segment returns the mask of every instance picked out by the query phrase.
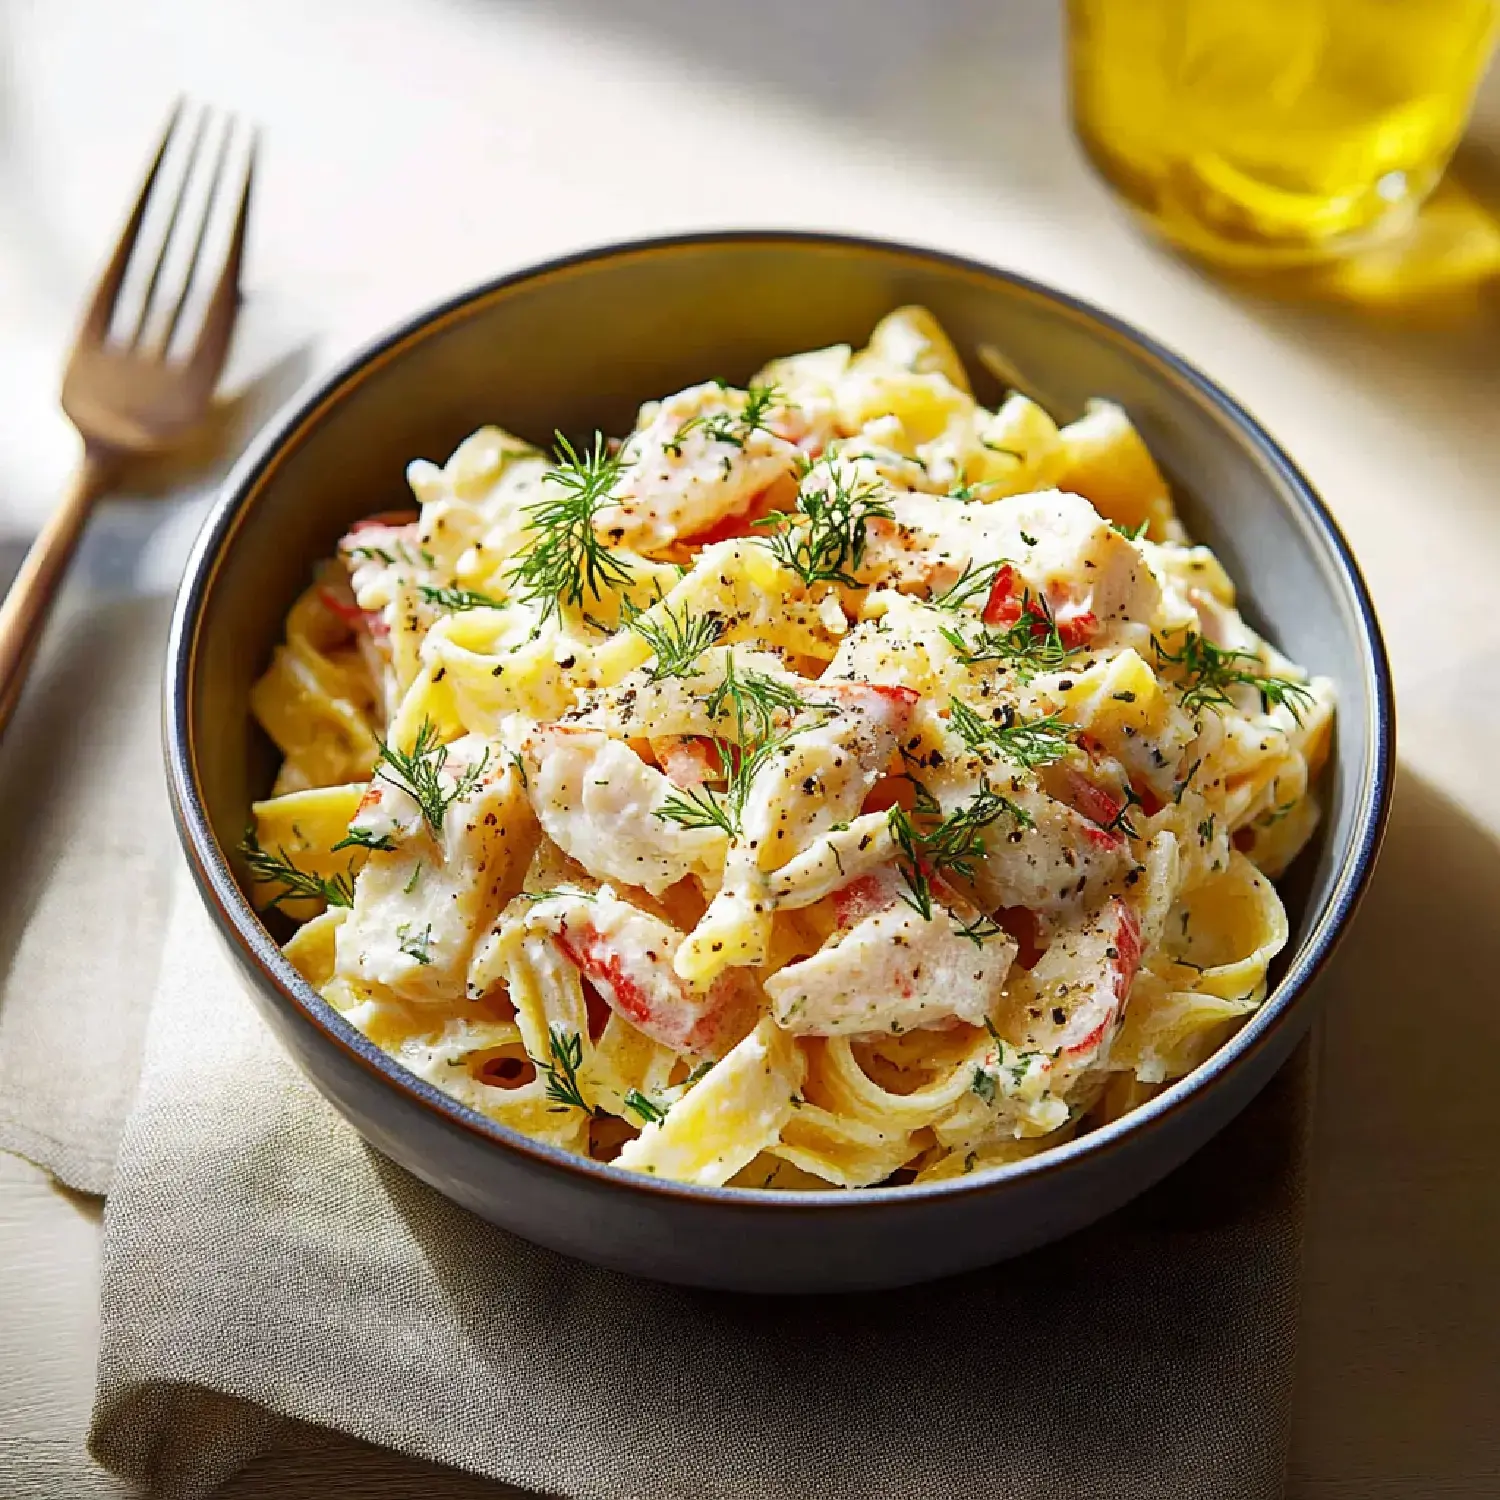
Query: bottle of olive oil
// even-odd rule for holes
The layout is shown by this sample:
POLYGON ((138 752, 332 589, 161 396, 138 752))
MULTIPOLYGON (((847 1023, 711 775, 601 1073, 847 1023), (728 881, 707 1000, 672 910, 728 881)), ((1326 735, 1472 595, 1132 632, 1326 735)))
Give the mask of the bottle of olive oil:
POLYGON ((1459 138, 1500 26, 1500 0, 1070 0, 1070 60, 1075 128, 1092 162, 1128 203, 1170 240, 1205 258, 1245 267, 1316 263, 1404 228, 1442 173, 1459 138))

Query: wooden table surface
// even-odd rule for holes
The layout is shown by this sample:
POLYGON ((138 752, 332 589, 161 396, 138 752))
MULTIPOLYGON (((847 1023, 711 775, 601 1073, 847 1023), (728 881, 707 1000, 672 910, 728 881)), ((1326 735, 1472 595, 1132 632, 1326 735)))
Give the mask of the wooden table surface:
MULTIPOLYGON (((1438 324, 1224 286, 1141 238, 1081 164, 1066 129, 1055 11, 1045 0, 770 0, 738 8, 679 0, 324 0, 18 3, 0 11, 0 555, 36 528, 73 458, 72 436, 53 405, 58 361, 82 296, 171 97, 183 90, 258 119, 266 142, 236 378, 267 397, 407 310, 497 271, 592 242, 688 228, 763 224, 844 229, 923 241, 1013 267, 1095 300, 1174 346, 1230 388, 1281 439, 1329 501, 1367 571, 1389 638, 1401 703, 1401 761, 1390 837, 1374 889, 1335 972, 1324 1026, 1290 1493, 1301 1500, 1477 1500, 1500 1493, 1500 1114, 1497 896, 1500 892, 1500 610, 1500 295, 1493 286, 1457 301, 1438 324)), ((96 1346, 100 1208, 0 1155, 0 1495, 124 1495, 83 1453, 96 1346)), ((265 1459, 226 1492, 243 1495, 477 1495, 494 1487, 342 1445, 265 1459)), ((130 538, 191 524, 181 501, 117 506, 95 528, 117 546, 76 589, 163 588, 160 555, 130 538)), ((1500 148, 1500 92, 1490 80, 1474 135, 1500 148)))

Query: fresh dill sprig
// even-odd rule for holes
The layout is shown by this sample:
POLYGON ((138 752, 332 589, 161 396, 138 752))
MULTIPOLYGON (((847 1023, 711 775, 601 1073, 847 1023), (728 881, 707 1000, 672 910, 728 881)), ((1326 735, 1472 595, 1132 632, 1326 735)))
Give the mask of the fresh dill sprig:
POLYGON ((930 814, 918 813, 915 818, 898 804, 888 812, 888 826, 897 849, 897 866, 908 889, 901 897, 926 920, 933 919, 934 909, 930 876, 953 874, 973 880, 976 862, 986 854, 983 831, 1006 814, 1024 828, 1034 822, 1026 811, 982 780, 980 789, 968 803, 934 822, 930 814))
POLYGON ((704 700, 709 717, 717 719, 725 716, 726 704, 733 719, 736 739, 742 742, 766 738, 774 730, 776 713, 797 714, 805 705, 801 695, 787 683, 753 669, 741 676, 736 668, 733 652, 726 653, 723 679, 704 700))
POLYGON ((541 478, 542 497, 523 508, 534 540, 506 575, 525 602, 541 606, 544 619, 564 603, 581 606, 586 594, 602 599, 604 590, 628 584, 633 573, 629 563, 611 550, 594 530, 597 514, 609 505, 625 464, 621 455, 608 453, 602 435, 596 432, 592 448, 579 453, 561 432, 556 434, 555 465, 541 478))
POLYGON ((1007 565, 1002 560, 977 565, 971 561, 966 563, 958 579, 946 590, 930 600, 934 607, 955 611, 978 598, 987 597, 1001 568, 1007 565))
POLYGON ((806 705, 794 688, 763 673, 751 671, 739 676, 731 653, 726 654, 724 679, 706 698, 707 711, 715 720, 724 716, 727 707, 735 728, 732 744, 716 736, 714 746, 727 777, 726 796, 737 831, 752 782, 773 753, 799 732, 795 727, 779 727, 777 715, 796 716, 806 705))
POLYGON ((982 782, 980 789, 968 803, 947 815, 933 828, 922 835, 922 848, 932 869, 940 874, 953 873, 970 880, 974 874, 973 862, 984 855, 985 847, 980 834, 1005 814, 1022 826, 1031 826, 1032 820, 1029 814, 1006 796, 997 792, 986 782, 982 782))
POLYGON ((664 820, 671 821, 686 829, 719 828, 729 839, 735 837, 739 828, 737 810, 731 807, 727 795, 707 786, 696 786, 682 789, 666 798, 655 814, 664 820))
POLYGON ((413 924, 404 923, 397 926, 396 931, 400 952, 412 958, 421 966, 431 965, 430 947, 432 940, 432 924, 428 923, 421 932, 413 932, 412 928, 413 924))
MULTIPOLYGON (((743 449, 756 431, 771 431, 765 418, 776 406, 785 404, 785 396, 775 384, 763 385, 753 382, 747 387, 744 405, 737 411, 726 411, 694 417, 684 422, 671 440, 663 444, 664 450, 673 456, 680 458, 684 441, 694 431, 701 430, 712 440, 743 449)), ((722 389, 730 389, 721 382, 722 389)))
POLYGON ((874 480, 858 483, 840 473, 836 463, 823 460, 827 483, 808 485, 808 481, 817 465, 810 466, 803 474, 794 518, 778 512, 760 524, 777 527, 765 540, 776 559, 809 585, 820 581, 835 582, 856 588, 859 582, 851 570, 857 570, 863 562, 870 520, 894 516, 881 482, 874 480))
POLYGON ((987 719, 959 699, 951 698, 949 723, 971 749, 978 751, 993 751, 1027 770, 1035 770, 1067 755, 1072 742, 1071 729, 1055 714, 1029 720, 1017 717, 1008 708, 1004 720, 987 719))
POLYGON ((479 608, 503 608, 503 602, 479 591, 457 588, 443 588, 422 584, 417 586, 424 602, 453 613, 479 608))
POLYGON ((1008 1074, 1014 1087, 1020 1089, 1035 1062, 1045 1056, 1037 1050, 1017 1050, 1001 1038, 991 1022, 987 1018, 985 1024, 996 1047, 996 1060, 993 1068, 976 1065, 971 1084, 971 1091, 986 1104, 993 1106, 998 1095, 1002 1074, 1008 1074))
POLYGON ((973 665, 988 661, 1000 661, 1013 668, 1019 681, 1028 682, 1038 674, 1058 671, 1083 649, 1067 645, 1063 640, 1053 612, 1043 599, 1027 590, 1023 593, 1019 618, 1004 630, 987 628, 980 631, 971 642, 955 628, 945 626, 941 632, 965 665, 973 665))
POLYGON ((1173 793, 1173 803, 1180 805, 1184 794, 1191 784, 1202 764, 1202 757, 1194 761, 1182 779, 1174 784, 1173 793))
POLYGON ((582 1093, 577 1074, 582 1062, 583 1051, 581 1035, 575 1031, 566 1031, 554 1025, 548 1029, 550 1061, 542 1066, 547 1078, 546 1097, 561 1107, 578 1109, 589 1115, 595 1113, 582 1093))
POLYGON ((1133 541, 1140 540, 1149 528, 1150 523, 1149 518, 1143 520, 1133 527, 1119 522, 1110 522, 1111 528, 1128 540, 1133 541))
POLYGON ((329 907, 351 907, 353 903, 353 886, 354 872, 352 864, 346 872, 327 878, 298 868, 281 846, 273 854, 261 846, 253 829, 247 829, 239 847, 250 874, 257 883, 280 884, 283 888, 267 902, 265 909, 274 909, 285 901, 297 899, 315 899, 324 901, 329 907))
POLYGON ((463 771, 448 788, 440 777, 449 757, 449 746, 438 743, 436 726, 425 717, 418 729, 410 752, 396 751, 386 741, 379 742, 375 776, 413 797, 433 834, 439 833, 448 807, 470 795, 477 785, 489 762, 489 749, 485 751, 479 762, 463 771))
POLYGON ((337 852, 347 847, 358 847, 373 851, 391 852, 397 847, 391 836, 374 834, 365 829, 350 827, 343 838, 332 846, 332 852, 337 852))
MULTIPOLYGON (((942 805, 925 783, 910 773, 906 773, 904 778, 913 789, 913 811, 922 816, 942 818, 942 805)), ((904 761, 910 762, 910 757, 905 747, 901 747, 902 756, 904 761)))
POLYGON ((1140 839, 1140 831, 1129 816, 1131 808, 1143 806, 1142 800, 1128 781, 1123 788, 1123 799, 1113 817, 1106 823, 1100 825, 1105 832, 1113 833, 1133 839, 1140 839))
POLYGON ((548 1078, 546 1097, 561 1106, 578 1109, 590 1115, 594 1112, 582 1092, 577 1073, 582 1061, 582 1039, 578 1032, 565 1032, 555 1026, 549 1029, 549 1049, 551 1061, 542 1067, 548 1078))
POLYGON ((669 1106, 662 1106, 633 1087, 624 1097, 625 1106, 638 1115, 644 1123, 658 1123, 666 1118, 669 1106))
POLYGON ((379 561, 388 566, 393 566, 397 559, 390 552, 383 548, 363 545, 358 545, 348 549, 348 556, 356 560, 372 560, 379 561))
POLYGON ((765 419, 769 413, 778 406, 787 404, 785 395, 775 383, 762 384, 752 381, 747 388, 745 404, 739 416, 739 429, 745 438, 759 430, 770 431, 765 419))
POLYGON ((975 486, 970 484, 964 471, 960 470, 957 482, 946 493, 943 497, 964 503, 982 502, 982 497, 979 492, 985 485, 995 482, 982 480, 975 486))
POLYGON ((971 1083, 971 1090, 985 1104, 993 1106, 997 1098, 998 1086, 998 1078, 997 1074, 976 1064, 971 1083))
POLYGON ((1198 633, 1189 630, 1175 653, 1153 635, 1151 644, 1160 660, 1177 668, 1182 680, 1181 708, 1191 713, 1205 707, 1234 706, 1228 689, 1241 684, 1253 687, 1259 695, 1262 712, 1269 712, 1273 705, 1285 706, 1300 725, 1303 712, 1312 706, 1315 697, 1306 684, 1259 671, 1259 658, 1251 652, 1217 646, 1198 633))
POLYGON ((806 706, 799 694, 787 684, 755 670, 739 675, 732 651, 726 653, 723 679, 703 700, 711 719, 732 721, 732 736, 716 734, 711 738, 727 784, 722 792, 706 786, 687 788, 667 798, 655 814, 686 828, 718 827, 731 839, 740 834, 742 814, 752 782, 772 754, 801 730, 778 724, 778 714, 794 716, 806 706))
POLYGON ((888 813, 888 826, 897 850, 897 865, 909 890, 902 898, 927 921, 933 917, 932 894, 924 863, 921 833, 907 812, 897 804, 888 813))
POLYGON ((968 923, 955 923, 955 931, 961 936, 973 942, 980 947, 991 938, 1005 934, 1005 929, 991 917, 979 913, 968 923))
POLYGON ((684 604, 680 614, 674 614, 670 607, 662 603, 658 619, 650 619, 646 611, 628 610, 627 627, 649 645, 656 659, 647 679, 651 683, 687 675, 703 654, 718 641, 725 628, 722 616, 712 611, 692 616, 684 604))

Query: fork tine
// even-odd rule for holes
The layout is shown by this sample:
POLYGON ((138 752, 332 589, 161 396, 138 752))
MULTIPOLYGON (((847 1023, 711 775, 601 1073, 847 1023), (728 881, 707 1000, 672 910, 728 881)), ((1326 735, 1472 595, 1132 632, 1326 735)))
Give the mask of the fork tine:
POLYGON ((159 352, 164 359, 167 355, 175 332, 192 289, 227 163, 235 126, 234 116, 230 116, 225 121, 210 181, 187 265, 181 281, 181 289, 171 310, 159 343, 159 352))
POLYGON ((187 362, 187 368, 201 379, 207 380, 216 377, 224 362, 235 321, 239 296, 239 279, 243 261, 259 133, 252 132, 246 159, 244 182, 224 263, 213 289, 201 329, 187 362))
POLYGON ((209 119, 209 111, 205 110, 199 115, 194 128, 180 182, 170 208, 155 261, 144 289, 134 330, 128 342, 127 348, 133 349, 138 345, 143 334, 151 311, 152 305, 184 203, 188 196, 209 119))
POLYGON ((112 315, 134 246, 144 219, 148 202, 171 140, 183 111, 185 101, 179 97, 171 111, 161 140, 120 238, 101 276, 80 326, 79 339, 95 343, 102 342, 107 336, 112 315))

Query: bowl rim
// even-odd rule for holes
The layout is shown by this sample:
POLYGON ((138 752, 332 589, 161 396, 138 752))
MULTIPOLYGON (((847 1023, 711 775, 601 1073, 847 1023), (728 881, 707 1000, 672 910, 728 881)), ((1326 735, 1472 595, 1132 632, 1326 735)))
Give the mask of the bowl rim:
POLYGON ((166 772, 173 817, 195 884, 222 936, 258 974, 261 990, 311 1026, 354 1063, 417 1106, 439 1116, 433 1124, 458 1129, 529 1160, 534 1169, 565 1172, 595 1189, 786 1214, 873 1213, 904 1203, 994 1194, 1023 1179, 1042 1178, 1103 1155, 1180 1115, 1227 1074, 1242 1070, 1269 1045, 1324 968, 1365 891, 1385 832, 1394 775, 1394 694, 1387 654, 1367 585, 1339 526, 1305 476, 1244 406, 1180 355, 1128 323, 1079 297, 966 256, 877 237, 807 230, 734 229, 684 233, 615 242, 547 259, 477 284, 412 315, 368 342, 298 392, 269 420, 230 471, 193 546, 174 605, 167 648, 163 711, 166 772), (1363 728, 1372 776, 1353 793, 1358 798, 1352 834, 1322 916, 1294 953, 1280 981, 1246 1024, 1200 1066, 1115 1122, 1023 1160, 936 1182, 852 1190, 838 1187, 796 1193, 687 1183, 635 1173, 544 1143, 476 1112, 412 1074, 362 1035, 292 967, 246 898, 214 833, 198 786, 191 711, 203 607, 249 503, 277 466, 317 425, 322 413, 412 345, 521 286, 609 261, 688 250, 757 245, 865 251, 936 267, 1047 305, 1119 346, 1218 422, 1280 479, 1307 541, 1328 555, 1353 608, 1370 706, 1363 728))

